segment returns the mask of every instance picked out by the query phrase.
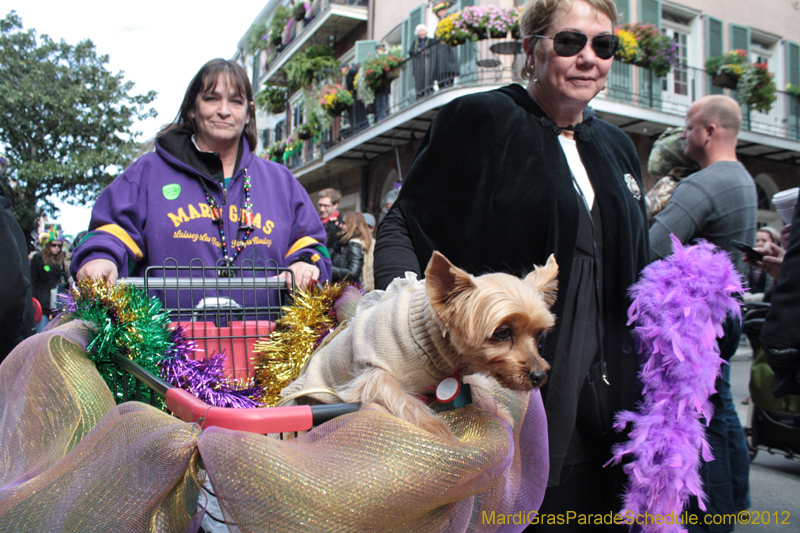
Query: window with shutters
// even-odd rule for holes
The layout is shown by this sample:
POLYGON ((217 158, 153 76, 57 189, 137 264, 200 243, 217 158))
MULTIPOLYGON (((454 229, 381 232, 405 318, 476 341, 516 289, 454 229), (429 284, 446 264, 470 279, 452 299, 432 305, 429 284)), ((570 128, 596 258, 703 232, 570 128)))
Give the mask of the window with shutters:
POLYGON ((676 109, 689 105, 696 96, 699 88, 696 68, 692 68, 702 63, 702 50, 699 12, 673 5, 662 3, 660 15, 661 25, 661 32, 666 35, 676 44, 679 62, 661 81, 665 108, 674 105, 676 109))
POLYGON ((749 53, 751 61, 758 63, 763 63, 767 65, 768 69, 776 75, 776 83, 785 77, 782 72, 782 67, 778 60, 778 55, 776 51, 780 41, 780 37, 752 29, 750 31, 750 40, 749 53))
POLYGON ((685 30, 677 29, 673 27, 666 27, 661 32, 670 37, 677 46, 679 62, 663 80, 663 90, 667 91, 671 90, 674 94, 687 96, 689 94, 688 89, 688 55, 687 51, 688 37, 688 32, 685 30))

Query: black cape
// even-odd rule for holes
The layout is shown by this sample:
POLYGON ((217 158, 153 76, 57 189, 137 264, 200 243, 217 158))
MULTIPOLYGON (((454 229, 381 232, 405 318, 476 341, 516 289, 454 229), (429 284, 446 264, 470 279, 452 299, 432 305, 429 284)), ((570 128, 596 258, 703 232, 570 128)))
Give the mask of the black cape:
MULTIPOLYGON (((409 268, 421 274, 434 250, 440 251, 456 265, 475 275, 490 272, 503 272, 521 276, 545 262, 552 252, 559 265, 559 292, 566 294, 577 239, 580 203, 555 129, 522 86, 512 85, 493 91, 466 96, 452 101, 438 113, 418 149, 394 207, 380 227, 375 253, 376 287, 380 288, 409 268), (407 225, 399 239, 391 221, 401 219, 407 225), (401 246, 403 236, 409 237, 414 246, 401 246), (417 260, 407 257, 411 249, 417 260)), ((611 385, 607 409, 613 413, 623 409, 633 409, 642 392, 637 377, 639 358, 627 323, 628 287, 637 281, 639 272, 649 261, 648 226, 642 192, 640 164, 631 140, 620 129, 587 113, 584 119, 589 131, 576 136, 578 151, 592 183, 603 222, 603 312, 606 323, 603 345, 611 385)), ((557 351, 560 323, 546 338, 543 355, 551 364, 557 351)), ((558 299, 552 308, 557 317, 563 316, 564 302, 558 299)))

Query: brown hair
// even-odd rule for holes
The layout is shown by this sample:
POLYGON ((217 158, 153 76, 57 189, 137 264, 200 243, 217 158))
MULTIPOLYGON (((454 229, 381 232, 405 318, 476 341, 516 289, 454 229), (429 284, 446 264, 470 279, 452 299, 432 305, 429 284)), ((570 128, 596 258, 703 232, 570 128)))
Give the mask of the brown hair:
POLYGON ((188 86, 178 114, 173 123, 167 125, 160 131, 159 135, 173 128, 181 128, 196 134, 196 123, 189 113, 195 109, 198 95, 215 89, 220 74, 228 74, 229 82, 238 93, 246 99, 249 119, 242 133, 247 140, 251 150, 255 150, 257 143, 257 131, 255 114, 251 105, 253 98, 252 86, 246 72, 240 65, 233 61, 218 58, 207 62, 197 73, 188 86))
POLYGON ((322 198, 326 197, 330 199, 332 204, 338 204, 341 199, 341 194, 338 190, 331 188, 327 188, 322 190, 318 192, 318 198, 322 198))
POLYGON ((57 266, 61 267, 65 261, 64 241, 58 239, 54 239, 51 241, 46 243, 41 250, 41 254, 44 264, 50 266, 57 266), (50 249, 50 243, 62 243, 62 248, 58 254, 53 254, 50 249))
POLYGON ((349 212, 342 215, 343 222, 347 224, 348 228, 346 232, 339 238, 342 243, 346 243, 354 237, 360 239, 362 248, 367 251, 370 247, 372 238, 369 226, 368 226, 362 213, 360 212, 349 212))
MULTIPOLYGON (((531 38, 535 35, 544 35, 553 23, 559 9, 570 9, 573 0, 528 0, 524 6, 520 20, 520 30, 522 38, 531 38)), ((576 0, 586 2, 596 11, 608 16, 612 22, 612 26, 617 22, 619 17, 614 0, 576 0)), ((526 57, 521 70, 522 79, 529 79, 530 73, 526 57)), ((535 53, 538 38, 533 42, 533 49, 535 53)))

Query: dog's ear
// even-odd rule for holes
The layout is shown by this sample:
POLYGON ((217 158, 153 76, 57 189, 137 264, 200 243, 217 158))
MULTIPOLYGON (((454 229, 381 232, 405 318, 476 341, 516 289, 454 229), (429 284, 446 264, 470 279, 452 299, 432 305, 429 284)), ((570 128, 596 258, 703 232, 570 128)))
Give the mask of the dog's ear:
POLYGON ((441 316, 441 310, 457 296, 474 287, 474 283, 468 273, 452 264, 446 257, 437 251, 434 251, 425 272, 426 286, 426 291, 435 311, 441 316))
POLYGON ((533 285, 542 292, 545 303, 550 307, 556 301, 558 282, 557 278, 558 272, 558 265, 553 254, 551 254, 545 266, 536 266, 534 271, 528 274, 524 281, 533 285))

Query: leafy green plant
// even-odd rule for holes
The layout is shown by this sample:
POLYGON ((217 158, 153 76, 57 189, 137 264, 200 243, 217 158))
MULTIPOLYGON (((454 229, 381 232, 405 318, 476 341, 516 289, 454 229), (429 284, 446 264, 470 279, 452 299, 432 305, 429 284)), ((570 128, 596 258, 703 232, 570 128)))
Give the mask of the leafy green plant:
POLYGON ((292 16, 290 9, 286 6, 282 5, 278 5, 275 9, 269 25, 269 37, 271 42, 278 44, 281 40, 286 24, 292 16))
POLYGON ((304 87, 310 85, 315 79, 318 74, 325 75, 339 67, 339 63, 334 56, 335 54, 334 49, 327 45, 310 46, 303 51, 295 53, 292 58, 288 61, 284 67, 290 85, 296 88, 304 87))
POLYGON ((746 51, 739 49, 734 49, 723 55, 714 56, 707 59, 705 63, 705 68, 708 74, 712 76, 718 76, 722 74, 728 74, 733 81, 733 86, 729 88, 736 88, 736 84, 745 71, 749 66, 749 59, 746 51))
POLYGON ((304 19, 308 9, 308 7, 306 3, 302 1, 298 1, 294 6, 292 10, 292 14, 295 20, 300 21, 304 19))
POLYGON ((287 100, 287 89, 283 87, 272 85, 265 85, 263 89, 256 94, 254 98, 254 102, 257 107, 268 114, 277 114, 282 113, 286 110, 287 100))
POLYGON ((403 59, 402 51, 400 46, 395 46, 388 53, 378 54, 370 56, 362 62, 354 79, 354 85, 358 93, 358 99, 368 105, 375 101, 375 95, 374 91, 391 82, 391 80, 397 77, 397 70, 402 65, 403 59))
POLYGON ((266 159, 268 159, 275 162, 279 162, 282 155, 284 151, 284 146, 283 141, 276 141, 268 146, 266 149, 266 159))
POLYGON ((320 96, 319 101, 323 108, 332 118, 340 115, 348 108, 354 104, 354 100, 351 92, 339 84, 330 84, 323 87, 320 91, 320 96))
POLYGON ((266 49, 269 43, 268 43, 266 38, 267 32, 267 25, 262 21, 261 23, 254 23, 249 29, 245 38, 245 52, 249 55, 253 55, 258 49, 266 49))
POLYGON ((90 205, 107 185, 131 163, 141 149, 139 123, 157 115, 150 105, 157 95, 154 91, 139 93, 123 73, 109 70, 109 56, 99 54, 91 41, 85 40, 72 44, 24 28, 20 17, 13 10, 0 20, 0 117, 0 145, 9 164, 0 184, 6 197, 12 200, 13 212, 31 246, 34 229, 44 213, 54 218, 60 211, 54 200, 61 199, 72 205, 90 205))
POLYGON ((793 96, 798 99, 800 99, 800 86, 796 86, 791 84, 792 83, 788 83, 785 88, 785 92, 793 96))
POLYGON ((739 80, 737 87, 737 94, 742 102, 756 110, 765 113, 770 111, 774 102, 777 98, 776 93, 777 89, 774 80, 773 74, 769 72, 766 64, 762 63, 748 65, 744 73, 739 80))
POLYGON ((768 112, 777 98, 777 90, 773 74, 769 72, 766 63, 749 63, 749 57, 746 51, 739 49, 734 49, 723 55, 710 57, 705 64, 706 70, 712 77, 712 82, 721 87, 735 89, 740 102, 762 112, 768 112))
POLYGON ((660 33, 657 27, 652 24, 637 23, 626 23, 616 31, 622 45, 616 56, 620 61, 633 64, 641 67, 651 69, 656 77, 662 77, 669 73, 672 68, 678 65, 679 61, 677 44, 669 37, 660 33))

